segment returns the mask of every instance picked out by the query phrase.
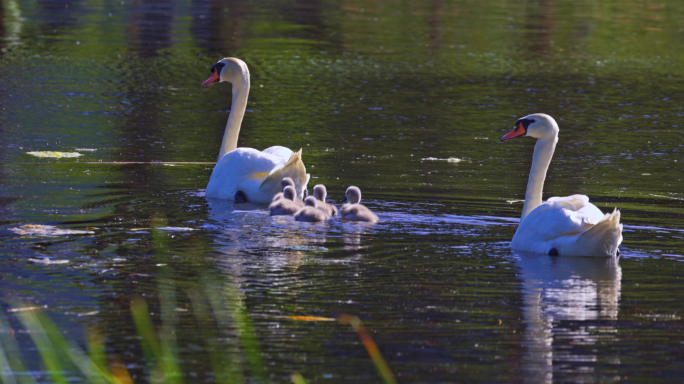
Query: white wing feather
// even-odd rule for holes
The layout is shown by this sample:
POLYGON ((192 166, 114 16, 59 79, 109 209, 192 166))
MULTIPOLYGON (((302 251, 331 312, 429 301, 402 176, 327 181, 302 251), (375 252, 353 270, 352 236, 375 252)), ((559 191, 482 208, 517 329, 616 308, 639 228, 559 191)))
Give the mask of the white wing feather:
MULTIPOLYGON (((585 255, 586 250, 596 248, 594 244, 583 244, 577 241, 581 235, 606 219, 608 215, 604 215, 597 207, 589 202, 589 198, 584 195, 574 195, 565 197, 553 197, 537 207, 524 218, 518 228, 512 242, 512 249, 548 254, 553 247, 561 255, 585 255)), ((600 241, 612 241, 610 238, 600 241)))
MULTIPOLYGON (((237 191, 242 191, 250 202, 268 203, 276 193, 280 192, 280 183, 263 183, 267 178, 287 165, 294 154, 290 149, 280 146, 274 146, 261 151, 250 148, 238 148, 225 154, 215 166, 206 190, 206 197, 229 200, 233 200, 237 191)), ((294 179, 300 195, 308 183, 309 175, 304 173, 303 164, 299 161, 299 169, 303 172, 286 173, 294 179)))
POLYGON ((246 193, 253 193, 258 190, 259 185, 272 170, 282 167, 287 160, 279 156, 249 148, 238 148, 225 154, 215 166, 206 190, 206 197, 233 200, 236 192, 241 189, 246 193))

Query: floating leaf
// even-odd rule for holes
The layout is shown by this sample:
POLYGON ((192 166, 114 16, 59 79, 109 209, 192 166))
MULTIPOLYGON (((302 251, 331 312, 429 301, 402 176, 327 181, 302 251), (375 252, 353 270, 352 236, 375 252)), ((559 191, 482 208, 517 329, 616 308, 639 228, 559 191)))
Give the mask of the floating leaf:
POLYGON ((72 152, 50 151, 34 151, 32 152, 27 152, 27 154, 42 158, 73 158, 78 157, 83 155, 77 152, 72 152))
POLYGON ((444 158, 439 158, 429 157, 427 158, 423 158, 420 160, 435 161, 445 161, 453 163, 457 163, 463 161, 463 159, 458 158, 454 157, 444 158))
POLYGON ((283 249, 287 249, 299 251, 326 251, 329 249, 328 248, 320 246, 287 246, 283 249))
POLYGON ((40 309, 47 308, 47 305, 43 305, 45 306, 36 306, 28 307, 12 308, 8 310, 8 312, 13 313, 28 311, 36 310, 40 309))
POLYGON ((39 264, 47 264, 45 265, 52 264, 65 264, 69 263, 69 260, 60 259, 42 258, 32 258, 28 260, 28 261, 39 264))
POLYGON ((311 316, 283 316, 280 318, 286 318, 297 321, 336 321, 336 319, 332 318, 323 317, 311 316))
POLYGON ((23 236, 41 236, 54 237, 58 236, 71 235, 94 234, 94 231, 73 230, 69 229, 61 229, 54 226, 46 225, 41 225, 27 224, 20 227, 15 228, 11 228, 10 231, 23 236))
POLYGON ((186 231, 192 231, 196 230, 194 228, 184 227, 158 227, 154 229, 157 229, 162 230, 175 232, 186 231))
POLYGON ((100 311, 92 311, 90 312, 80 313, 76 316, 80 317, 87 316, 92 316, 100 313, 100 311))

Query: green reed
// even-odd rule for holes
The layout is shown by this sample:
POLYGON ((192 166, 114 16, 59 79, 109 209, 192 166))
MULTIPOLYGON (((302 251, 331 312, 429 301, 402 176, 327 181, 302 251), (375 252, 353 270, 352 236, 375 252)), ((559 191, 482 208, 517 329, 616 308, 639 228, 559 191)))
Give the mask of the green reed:
MULTIPOLYGON (((206 323, 207 319, 214 319, 215 327, 198 327, 216 383, 242 384, 246 382, 267 383, 268 378, 255 330, 239 290, 231 285, 212 282, 202 289, 192 288, 187 291, 197 324, 206 323), (236 343, 219 343, 219 332, 231 328, 236 334, 236 343), (245 378, 245 362, 250 374, 249 379, 245 378), (230 359, 226 352, 236 352, 230 359)), ((50 383, 66 384, 75 376, 80 376, 90 383, 115 384, 132 384, 133 380, 124 363, 116 356, 108 356, 105 347, 105 335, 96 328, 87 328, 85 350, 63 333, 41 309, 15 303, 13 310, 19 321, 30 337, 40 356, 43 371, 49 378, 50 383)), ((160 288, 161 325, 155 325, 147 301, 141 297, 134 297, 131 302, 131 315, 143 353, 148 381, 181 384, 185 382, 178 354, 177 337, 178 321, 174 313, 176 302, 173 284, 162 281, 160 288)), ((0 384, 23 384, 36 383, 35 378, 27 373, 26 364, 22 359, 19 346, 4 315, 0 315, 0 384)), ((397 383, 392 373, 377 347, 356 316, 343 315, 337 320, 340 324, 352 326, 359 336, 384 382, 388 384, 397 383)), ((294 384, 306 384, 306 379, 296 372, 290 376, 294 384)))

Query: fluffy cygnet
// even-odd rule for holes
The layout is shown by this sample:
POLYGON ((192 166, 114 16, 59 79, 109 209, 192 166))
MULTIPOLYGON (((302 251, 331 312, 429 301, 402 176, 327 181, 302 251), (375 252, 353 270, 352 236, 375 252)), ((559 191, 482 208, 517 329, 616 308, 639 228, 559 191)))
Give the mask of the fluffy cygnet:
POLYGON ((347 202, 340 207, 339 217, 346 220, 355 221, 361 221, 375 223, 378 221, 378 216, 366 207, 360 204, 361 198, 361 192, 359 188, 351 185, 346 191, 345 196, 341 202, 347 202))
MULTIPOLYGON (((286 177, 281 180, 281 191, 284 191, 285 187, 290 186, 295 187, 295 183, 294 182, 291 178, 287 177, 286 177)), ((283 192, 278 192, 273 198, 271 202, 273 203, 274 202, 283 198, 284 196, 283 192)))
POLYGON ((313 192, 313 196, 317 199, 317 204, 319 209, 324 210, 328 215, 332 217, 337 215, 337 208, 333 205, 326 202, 327 191, 325 186, 321 184, 314 186, 313 192))
POLYGON ((294 186, 285 186, 283 193, 283 198, 274 201, 269 205, 270 215, 291 215, 295 213, 302 208, 302 205, 295 201, 296 192, 294 186))
POLYGON ((308 222, 318 222, 328 220, 330 217, 326 212, 318 208, 317 207, 317 202, 316 197, 310 196, 305 199, 305 206, 298 211, 295 215, 295 220, 299 221, 308 222))

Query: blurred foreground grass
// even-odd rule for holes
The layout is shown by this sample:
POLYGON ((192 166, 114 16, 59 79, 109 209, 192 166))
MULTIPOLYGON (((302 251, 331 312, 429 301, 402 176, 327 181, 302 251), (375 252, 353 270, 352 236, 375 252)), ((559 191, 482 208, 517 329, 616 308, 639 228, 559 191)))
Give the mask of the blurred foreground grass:
MULTIPOLYGON (((0 382, 6 384, 38 383, 35 376, 42 376, 52 383, 64 384, 76 381, 84 381, 90 383, 133 384, 135 380, 121 359, 115 355, 107 355, 105 347, 105 333, 92 327, 87 331, 86 350, 63 334, 54 322, 38 307, 14 302, 12 311, 31 339, 40 356, 42 365, 41 372, 28 371, 28 362, 24 356, 5 315, 0 315, 0 382)), ((269 383, 266 365, 262 359, 258 340, 251 319, 236 287, 229 283, 221 285, 213 283, 200 288, 188 290, 193 312, 199 324, 210 318, 215 320, 215 328, 199 327, 213 373, 214 383, 269 383), (241 358, 231 358, 222 349, 218 336, 224 324, 233 324, 239 343, 241 358)), ((161 324, 155 326, 147 301, 138 295, 131 302, 131 311, 138 339, 142 347, 144 361, 139 364, 145 368, 145 381, 182 384, 185 377, 179 356, 177 317, 173 316, 176 306, 173 285, 161 283, 160 290, 161 324)), ((396 383, 394 376, 375 343, 357 316, 343 314, 336 319, 341 325, 350 325, 356 331, 383 381, 388 384, 396 383)), ((290 377, 294 384, 306 384, 305 377, 294 371, 290 377)), ((336 320, 303 316, 291 316, 293 320, 303 321, 336 320)))

